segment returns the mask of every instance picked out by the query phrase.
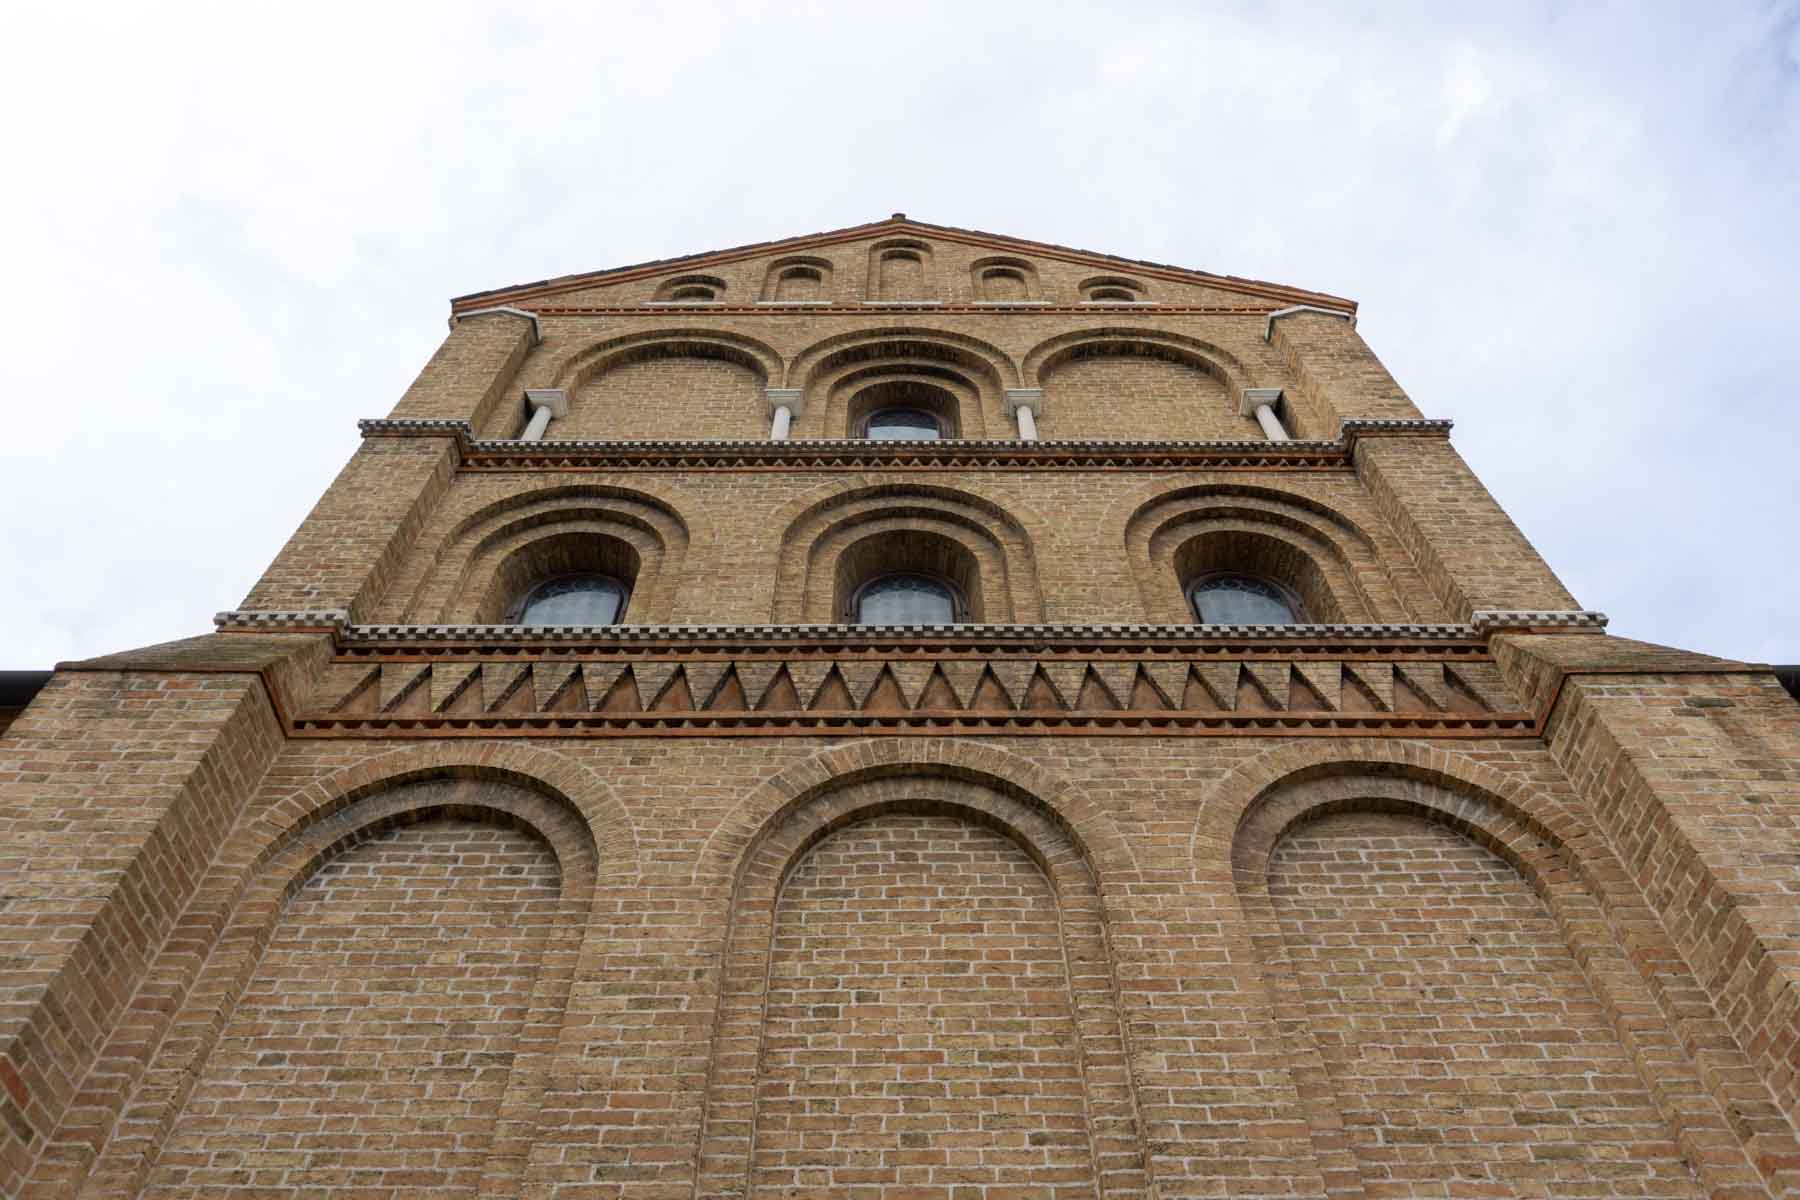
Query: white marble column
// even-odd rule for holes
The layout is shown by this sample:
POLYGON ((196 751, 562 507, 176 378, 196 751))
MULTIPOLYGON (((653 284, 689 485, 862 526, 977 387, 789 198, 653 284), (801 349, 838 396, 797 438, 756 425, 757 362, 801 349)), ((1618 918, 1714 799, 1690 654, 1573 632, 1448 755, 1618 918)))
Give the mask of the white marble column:
POLYGON ((1282 442, 1292 440, 1278 414, 1278 407, 1282 398, 1282 388, 1244 388, 1241 399, 1240 415, 1255 416, 1269 441, 1282 442))
POLYGON ((552 419, 566 417, 569 410, 567 392, 563 389, 527 389, 524 394, 527 405, 532 410, 528 423, 519 436, 519 440, 534 441, 542 439, 552 419))
POLYGON ((1007 408, 1017 423, 1019 441, 1038 441, 1037 418, 1043 413, 1043 391, 1039 388, 1017 388, 1004 391, 1007 408))
POLYGON ((770 440, 776 441, 789 440, 792 419, 804 413, 803 389, 766 387, 765 394, 770 409, 771 421, 770 440))

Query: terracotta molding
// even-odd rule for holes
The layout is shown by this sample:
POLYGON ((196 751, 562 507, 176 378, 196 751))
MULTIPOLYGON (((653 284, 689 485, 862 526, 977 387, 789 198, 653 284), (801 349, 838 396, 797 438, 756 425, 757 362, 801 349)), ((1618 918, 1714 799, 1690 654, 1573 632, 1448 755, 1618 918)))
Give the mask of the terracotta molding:
POLYGON ((304 716, 289 727, 290 736, 300 738, 625 737, 675 737, 902 735, 929 736, 1224 736, 1453 738, 1457 739, 1536 738, 1540 732, 1530 713, 1467 717, 1444 714, 1373 714, 1353 716, 1327 712, 1216 713, 1200 714, 1153 710, 1086 714, 1054 711, 987 714, 946 710, 889 714, 790 712, 715 713, 710 711, 617 715, 582 713, 479 717, 304 716))
POLYGON ((1187 468, 1275 470, 1350 470, 1358 441, 1373 437, 1448 437, 1453 424, 1445 419, 1347 419, 1335 440, 1260 441, 955 439, 928 441, 874 441, 861 439, 749 440, 477 440, 468 421, 367 418, 358 422, 363 437, 453 437, 459 446, 459 471, 714 470, 735 471, 900 470, 1175 470, 1187 468))

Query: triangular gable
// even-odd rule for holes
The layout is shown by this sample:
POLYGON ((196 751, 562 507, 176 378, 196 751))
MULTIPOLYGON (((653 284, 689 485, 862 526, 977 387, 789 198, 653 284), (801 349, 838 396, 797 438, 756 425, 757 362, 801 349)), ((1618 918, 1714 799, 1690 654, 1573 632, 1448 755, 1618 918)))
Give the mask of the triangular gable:
POLYGON ((499 306, 518 306, 581 289, 661 275, 677 269, 689 270, 770 255, 787 254, 871 237, 909 233, 1022 255, 1032 255, 1099 268, 1124 268, 1149 277, 1231 291, 1278 304, 1311 304, 1355 312, 1356 302, 1345 298, 1269 282, 1218 274, 962 228, 929 224, 896 214, 886 220, 795 237, 559 277, 468 294, 452 299, 452 312, 499 306))

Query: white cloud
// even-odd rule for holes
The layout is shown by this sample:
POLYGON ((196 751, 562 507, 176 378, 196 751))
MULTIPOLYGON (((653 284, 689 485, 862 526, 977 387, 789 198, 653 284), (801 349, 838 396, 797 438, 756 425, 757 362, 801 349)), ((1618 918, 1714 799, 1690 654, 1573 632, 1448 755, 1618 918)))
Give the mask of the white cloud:
POLYGON ((13 11, 1 84, 15 177, 0 194, 8 277, 0 311, 11 435, 0 448, 8 489, 0 666, 21 667, 194 633, 243 594, 355 445, 354 418, 387 412, 442 335, 445 298, 479 288, 864 221, 892 212, 1335 291, 1363 301, 1362 331, 1427 413, 1458 419, 1457 445, 1584 602, 1614 612, 1619 633, 1750 658, 1800 659, 1789 615, 1799 576, 1785 533, 1796 517, 1796 201, 1800 201, 1800 21, 1793 6, 1511 8, 1450 22, 1433 8, 966 5, 501 8, 439 5, 42 7, 13 11))

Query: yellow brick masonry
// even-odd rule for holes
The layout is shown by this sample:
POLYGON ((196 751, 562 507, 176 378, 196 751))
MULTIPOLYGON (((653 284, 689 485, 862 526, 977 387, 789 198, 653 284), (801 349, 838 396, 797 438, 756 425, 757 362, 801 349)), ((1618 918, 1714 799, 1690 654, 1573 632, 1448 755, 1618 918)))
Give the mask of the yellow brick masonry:
MULTIPOLYGON (((1799 711, 1766 669, 1585 632, 1498 632, 1487 640, 1513 707, 1542 718, 1522 733, 1441 737, 1418 725, 1329 737, 1264 721, 1188 738, 1133 725, 1030 737, 1005 724, 952 736, 872 736, 859 730, 733 738, 697 729, 522 737, 476 711, 454 736, 306 735, 294 723, 355 660, 325 629, 224 632, 67 665, 0 739, 0 1195, 32 1199, 195 1195, 362 1200, 451 1195, 599 1200, 1072 1200, 1076 1197, 1706 1196, 1718 1200, 1800 1194, 1799 711)), ((354 622, 441 624, 495 619, 539 566, 576 561, 585 538, 636 579, 628 621, 706 625, 833 620, 870 545, 974 565, 979 620, 1185 624, 1184 573, 1223 561, 1285 578, 1311 614, 1356 624, 1465 621, 1481 610, 1574 610, 1576 602, 1440 434, 1370 436, 1344 466, 1038 467, 632 466, 607 458, 474 470, 446 430, 367 438, 239 608, 346 611, 354 622)), ((1271 313, 1334 298, 895 220, 865 229, 475 297, 391 415, 515 437, 529 388, 566 388, 572 411, 548 437, 761 440, 769 386, 801 391, 796 438, 843 438, 872 395, 932 395, 967 433, 1010 438, 1009 392, 1042 388, 1045 439, 1260 439, 1241 389, 1281 388, 1283 418, 1298 437, 1333 439, 1342 421, 1421 416, 1342 313, 1271 313), (1100 279, 1154 304, 1083 304, 1100 279), (658 305, 678 288, 711 290, 710 303, 658 305), (871 305, 883 286, 938 304, 871 305), (759 305, 803 290, 830 305, 759 305)), ((1307 663, 1302 639, 1218 659, 1307 663)), ((444 662, 422 637, 401 658, 444 662)))

